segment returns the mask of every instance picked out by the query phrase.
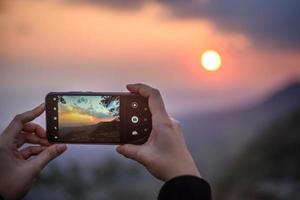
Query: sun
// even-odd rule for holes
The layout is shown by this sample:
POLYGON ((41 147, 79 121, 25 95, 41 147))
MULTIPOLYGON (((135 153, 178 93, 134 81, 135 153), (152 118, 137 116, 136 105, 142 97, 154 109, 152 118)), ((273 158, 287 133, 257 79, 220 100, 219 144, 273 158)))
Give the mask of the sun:
POLYGON ((201 63, 204 69, 208 71, 216 71, 221 68, 222 60, 220 54, 214 50, 208 50, 204 52, 201 57, 201 63))

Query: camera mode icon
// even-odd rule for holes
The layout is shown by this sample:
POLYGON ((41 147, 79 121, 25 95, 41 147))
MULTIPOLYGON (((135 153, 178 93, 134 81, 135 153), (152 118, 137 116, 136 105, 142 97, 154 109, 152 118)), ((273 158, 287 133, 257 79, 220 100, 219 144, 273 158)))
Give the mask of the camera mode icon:
POLYGON ((132 116, 131 121, 133 123, 138 123, 139 119, 137 116, 132 116))

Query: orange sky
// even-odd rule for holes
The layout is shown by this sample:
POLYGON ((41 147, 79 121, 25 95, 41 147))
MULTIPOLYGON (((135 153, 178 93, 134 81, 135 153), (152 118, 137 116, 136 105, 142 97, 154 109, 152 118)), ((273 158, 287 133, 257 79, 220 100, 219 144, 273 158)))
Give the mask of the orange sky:
POLYGON ((89 125, 96 124, 100 122, 108 122, 114 120, 114 118, 101 118, 89 115, 76 112, 68 112, 60 113, 59 111, 59 123, 60 123, 64 126, 74 126, 85 125, 89 125))
MULTIPOLYGON (((110 110, 111 108, 115 108, 114 106, 106 107, 102 104, 99 97, 95 96, 84 97, 76 96, 62 96, 65 102, 66 103, 58 103, 58 119, 60 127, 72 126, 76 126, 96 124, 100 122, 108 122, 116 119, 113 114, 110 110), (84 103, 81 103, 83 100, 80 101, 80 99, 85 99, 84 100, 84 103)), ((116 101, 113 105, 117 106, 116 102, 120 101, 116 101)))
POLYGON ((299 52, 292 50, 284 50, 260 49, 253 45, 251 39, 239 32, 231 33, 223 33, 212 21, 201 19, 192 19, 184 20, 170 17, 164 8, 156 4, 147 4, 141 10, 131 11, 122 11, 85 4, 68 4, 61 1, 9 0, 4 2, 0 11, 0 89, 7 97, 21 98, 32 93, 31 99, 42 99, 45 94, 50 91, 91 90, 96 91, 123 91, 125 83, 140 82, 145 82, 161 89, 166 99, 169 108, 175 112, 184 112, 187 108, 183 106, 179 107, 175 105, 187 103, 192 111, 196 107, 216 106, 212 102, 219 104, 225 102, 233 104, 237 101, 243 102, 263 94, 269 90, 275 88, 293 78, 299 78, 300 72, 300 65, 299 52), (215 49, 221 54, 223 61, 222 69, 213 73, 204 71, 200 65, 200 54, 207 49, 215 49))

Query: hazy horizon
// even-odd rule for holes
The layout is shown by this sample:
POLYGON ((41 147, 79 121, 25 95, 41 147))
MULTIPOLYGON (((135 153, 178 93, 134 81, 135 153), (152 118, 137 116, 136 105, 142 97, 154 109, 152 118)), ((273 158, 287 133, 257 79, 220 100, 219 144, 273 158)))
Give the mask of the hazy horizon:
MULTIPOLYGON (((286 1, 274 2, 269 0, 262 4, 259 0, 249 1, 244 4, 237 0, 228 2, 204 1, 174 1, 158 2, 140 1, 135 3, 127 1, 77 1, 65 1, 5 0, 0 2, 0 78, 1 104, 0 129, 3 130, 15 115, 30 109, 44 101, 44 97, 48 92, 63 91, 93 91, 97 92, 126 91, 126 83, 142 82, 160 89, 169 112, 176 118, 196 113, 229 110, 255 104, 287 84, 292 80, 300 80, 300 65, 299 28, 294 24, 299 13, 297 2, 286 1), (212 48, 219 52, 222 58, 222 65, 219 71, 212 72, 205 71, 200 64, 200 57, 203 52, 212 48), (260 13, 258 8, 266 9, 269 11, 260 13), (274 9, 269 10, 271 4, 274 9)), ((35 121, 45 126, 44 115, 35 121)), ((102 149, 112 149, 109 147, 98 147, 102 149)))
MULTIPOLYGON (((2 104, 0 108, 1 113, 6 113, 0 119, 5 123, 11 117, 40 103, 49 91, 126 91, 125 85, 129 83, 142 82, 160 89, 165 99, 168 110, 175 115, 189 114, 189 112, 217 110, 246 105, 256 101, 286 84, 291 80, 300 80, 300 48, 295 47, 297 38, 291 30, 287 27, 278 31, 270 32, 259 26, 262 22, 249 18, 234 21, 225 13, 218 13, 228 17, 227 26, 221 25, 213 10, 208 9, 200 15, 194 14, 193 7, 201 9, 209 5, 187 1, 183 10, 176 10, 181 4, 140 1, 140 3, 118 2, 105 3, 105 1, 80 1, 76 3, 63 1, 5 0, 0 3, 0 66, 0 87, 2 104), (207 72, 200 65, 200 54, 209 49, 215 49, 222 55, 222 68, 215 72, 207 72), (249 23, 249 30, 238 25, 249 23), (253 25, 257 30, 256 34, 250 29, 253 25)), ((271 21, 268 25, 270 30, 279 29, 270 17, 281 17, 290 22, 282 26, 293 26, 293 10, 275 10, 266 13, 265 20, 271 21)), ((231 7, 233 14, 237 11, 229 5, 217 4, 212 2, 211 7, 231 7)), ((273 7, 279 7, 276 2, 273 7)))

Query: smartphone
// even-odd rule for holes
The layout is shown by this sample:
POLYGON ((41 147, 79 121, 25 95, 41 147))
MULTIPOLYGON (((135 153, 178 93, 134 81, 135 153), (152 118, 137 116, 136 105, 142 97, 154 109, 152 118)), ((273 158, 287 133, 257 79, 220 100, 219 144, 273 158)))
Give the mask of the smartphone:
POLYGON ((48 140, 55 143, 78 143, 82 144, 86 143, 93 144, 123 144, 127 143, 136 144, 141 144, 147 141, 152 129, 152 124, 151 113, 148 104, 148 99, 136 94, 128 93, 83 92, 52 92, 47 94, 45 98, 46 110, 46 124, 48 140))

